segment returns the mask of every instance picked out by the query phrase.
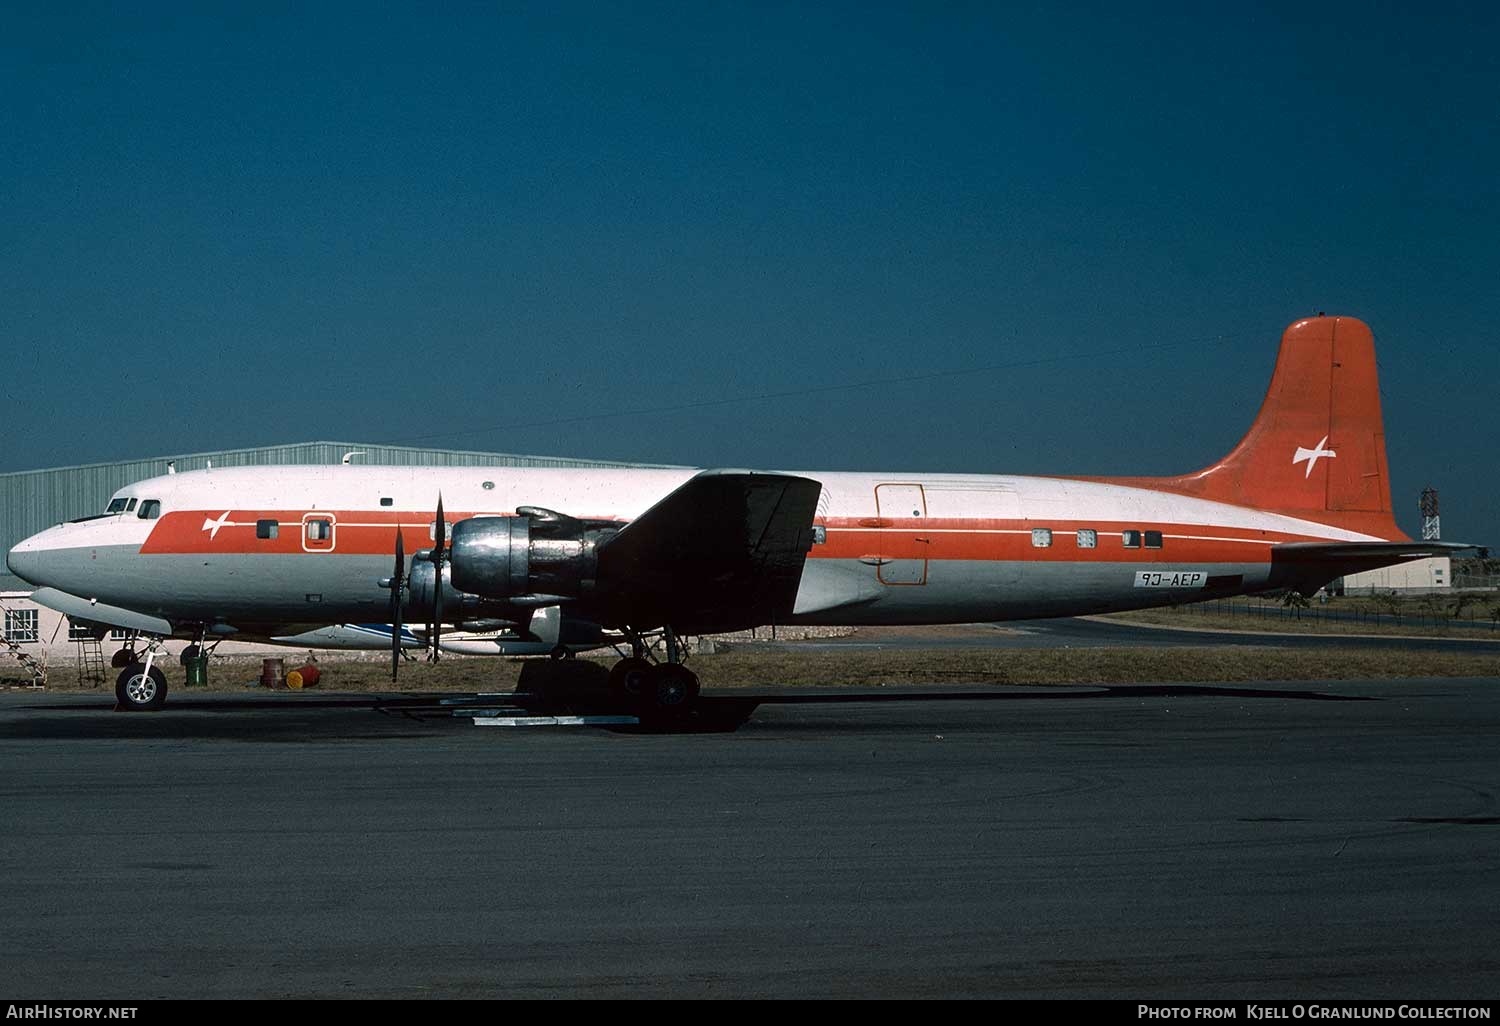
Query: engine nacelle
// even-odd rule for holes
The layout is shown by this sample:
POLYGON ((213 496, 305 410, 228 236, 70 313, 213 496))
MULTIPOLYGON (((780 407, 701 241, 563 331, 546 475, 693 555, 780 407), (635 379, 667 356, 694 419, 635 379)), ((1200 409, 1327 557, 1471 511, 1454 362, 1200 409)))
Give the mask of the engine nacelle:
MULTIPOLYGON (((461 591, 452 583, 452 566, 444 565, 443 570, 443 617, 446 622, 457 623, 490 618, 509 620, 515 615, 513 608, 504 603, 488 600, 478 595, 461 591)), ((433 609, 435 569, 432 563, 421 558, 421 553, 409 570, 402 616, 406 622, 423 622, 430 617, 433 609)))
POLYGON ((492 599, 508 599, 526 596, 581 597, 592 589, 596 575, 598 546, 619 531, 620 524, 582 521, 543 509, 522 506, 515 516, 479 517, 460 521, 453 526, 451 548, 452 580, 456 588, 492 599))

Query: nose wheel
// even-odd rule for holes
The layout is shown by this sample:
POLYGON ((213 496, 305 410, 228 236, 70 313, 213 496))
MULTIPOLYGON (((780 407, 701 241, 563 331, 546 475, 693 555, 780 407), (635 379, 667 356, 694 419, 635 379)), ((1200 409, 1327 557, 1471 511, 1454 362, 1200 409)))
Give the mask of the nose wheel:
POLYGON ((167 683, 165 674, 157 667, 137 663, 127 666, 117 678, 116 695, 120 709, 130 711, 149 711, 159 709, 164 705, 167 694, 167 683))

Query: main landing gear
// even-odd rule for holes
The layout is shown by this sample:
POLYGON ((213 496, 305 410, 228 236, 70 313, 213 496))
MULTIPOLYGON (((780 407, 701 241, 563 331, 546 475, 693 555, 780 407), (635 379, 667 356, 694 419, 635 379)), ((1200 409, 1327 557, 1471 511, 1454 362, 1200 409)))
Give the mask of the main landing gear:
POLYGON ((697 675, 682 665, 682 650, 676 633, 669 626, 662 631, 667 661, 654 663, 647 659, 648 649, 641 635, 634 631, 627 632, 633 655, 620 659, 609 672, 610 691, 624 704, 636 710, 643 722, 658 722, 682 719, 689 715, 698 698, 700 687, 697 675))

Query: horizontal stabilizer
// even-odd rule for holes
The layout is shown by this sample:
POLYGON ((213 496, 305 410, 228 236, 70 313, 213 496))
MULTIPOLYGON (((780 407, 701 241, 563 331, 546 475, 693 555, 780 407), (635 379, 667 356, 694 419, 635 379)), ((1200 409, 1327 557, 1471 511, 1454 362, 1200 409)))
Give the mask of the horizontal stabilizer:
POLYGON ((1370 541, 1366 542, 1302 542, 1273 545, 1270 583, 1274 588, 1295 590, 1310 595, 1340 577, 1426 558, 1444 556, 1474 548, 1466 544, 1438 541, 1370 541))
POLYGON ((1273 545, 1273 558, 1312 562, 1354 562, 1365 563, 1373 561, 1382 566, 1426 558, 1452 555, 1476 547, 1462 543, 1435 541, 1407 542, 1304 542, 1273 545))

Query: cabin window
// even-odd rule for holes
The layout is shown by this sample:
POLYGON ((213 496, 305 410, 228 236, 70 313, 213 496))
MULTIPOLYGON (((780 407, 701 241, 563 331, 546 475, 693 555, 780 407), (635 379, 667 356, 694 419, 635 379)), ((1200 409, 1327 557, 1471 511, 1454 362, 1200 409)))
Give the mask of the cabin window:
POLYGON ((1036 528, 1031 531, 1032 546, 1040 548, 1050 547, 1052 543, 1052 533, 1051 529, 1043 528, 1036 528))
POLYGON ((1150 548, 1159 549, 1163 547, 1163 536, 1161 531, 1144 531, 1144 543, 1146 548, 1150 548))
POLYGON ((120 513, 124 512, 127 502, 126 497, 119 497, 111 500, 106 509, 106 514, 120 513))
POLYGON ((1141 532, 1137 530, 1124 530, 1122 533, 1122 543, 1125 548, 1139 548, 1141 544, 1141 532))
POLYGON ((381 497, 378 504, 382 507, 389 507, 393 506, 393 497, 381 497))
POLYGON ((159 518, 161 510, 161 504, 159 500, 145 500, 141 502, 137 515, 139 519, 148 520, 159 518))
POLYGON ((37 610, 31 609, 5 610, 4 629, 5 639, 15 643, 34 643, 38 641, 39 629, 39 615, 37 610))
POLYGON ((305 552, 332 552, 335 547, 335 517, 329 514, 307 514, 303 519, 302 528, 302 547, 305 552))
POLYGON ((1097 532, 1093 529, 1081 529, 1077 531, 1076 538, 1077 547, 1081 549, 1092 549, 1097 547, 1097 532))
POLYGON ((279 522, 273 519, 257 520, 256 527, 256 537, 259 539, 274 539, 278 537, 279 529, 279 522))

